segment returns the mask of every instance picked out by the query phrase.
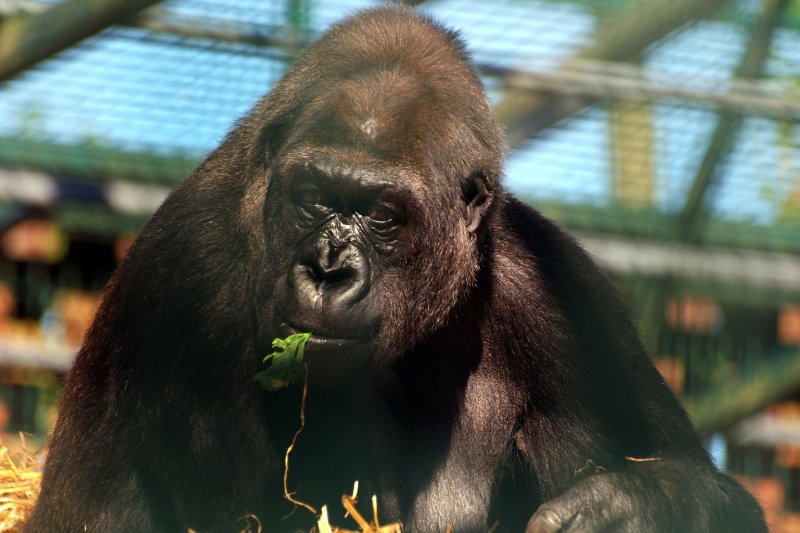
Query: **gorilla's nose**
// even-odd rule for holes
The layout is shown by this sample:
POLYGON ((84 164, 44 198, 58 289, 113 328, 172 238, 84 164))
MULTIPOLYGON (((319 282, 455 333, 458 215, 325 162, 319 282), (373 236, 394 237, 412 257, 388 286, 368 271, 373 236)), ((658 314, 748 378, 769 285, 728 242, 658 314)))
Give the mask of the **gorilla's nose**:
POLYGON ((324 307, 347 307, 362 299, 369 291, 370 270, 367 255, 358 247, 352 244, 341 244, 321 239, 315 246, 307 247, 292 270, 296 288, 306 293, 306 297, 313 300, 320 299, 324 307))

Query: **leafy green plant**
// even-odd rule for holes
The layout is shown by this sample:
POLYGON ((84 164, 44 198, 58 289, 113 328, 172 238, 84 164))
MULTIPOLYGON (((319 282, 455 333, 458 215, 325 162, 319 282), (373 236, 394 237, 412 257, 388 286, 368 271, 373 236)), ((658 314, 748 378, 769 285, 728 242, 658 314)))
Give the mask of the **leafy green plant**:
POLYGON ((298 381, 305 376, 306 370, 304 363, 304 354, 305 346, 312 334, 308 333, 296 333, 283 339, 277 338, 272 341, 273 352, 264 357, 263 362, 271 364, 267 369, 256 374, 255 378, 266 391, 274 391, 287 386, 298 381))
POLYGON ((272 342, 273 352, 264 357, 263 362, 271 364, 266 370, 256 374, 255 378, 266 391, 274 391, 287 386, 303 378, 304 382, 300 412, 300 425, 285 453, 283 482, 284 486, 284 498, 296 505, 304 507, 316 516, 317 511, 314 507, 294 497, 294 493, 290 491, 288 486, 289 464, 290 456, 298 438, 305 426, 305 408, 308 389, 308 370, 304 360, 305 346, 312 334, 308 333, 296 333, 283 339, 275 338, 272 342))

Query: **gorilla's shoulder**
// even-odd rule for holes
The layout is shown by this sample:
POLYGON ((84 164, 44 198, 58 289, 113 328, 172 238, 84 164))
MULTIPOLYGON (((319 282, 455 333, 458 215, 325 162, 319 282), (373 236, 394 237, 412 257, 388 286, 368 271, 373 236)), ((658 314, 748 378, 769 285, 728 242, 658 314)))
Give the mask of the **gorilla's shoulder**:
POLYGON ((501 232, 495 237, 506 242, 502 247, 507 253, 520 258, 525 258, 529 264, 527 268, 535 271, 537 277, 546 280, 551 290, 559 293, 564 292, 584 294, 602 294, 602 298, 617 302, 616 292, 605 274, 578 241, 558 224, 530 205, 511 195, 507 195, 499 212, 501 232))

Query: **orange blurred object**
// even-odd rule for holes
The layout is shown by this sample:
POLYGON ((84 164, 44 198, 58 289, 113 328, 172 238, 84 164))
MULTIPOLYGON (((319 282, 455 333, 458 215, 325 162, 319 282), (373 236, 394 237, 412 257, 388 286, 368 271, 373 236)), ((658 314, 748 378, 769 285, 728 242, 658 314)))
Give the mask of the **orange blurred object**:
POLYGON ((782 345, 800 346, 800 306, 789 305, 782 308, 778 315, 777 326, 778 340, 782 345))
POLYGON ((667 303, 666 310, 666 318, 670 326, 674 329, 698 333, 707 333, 713 330, 720 318, 720 311, 715 301, 709 298, 693 297, 686 297, 673 298, 667 303))
POLYGON ((137 238, 137 234, 127 234, 118 237, 114 244, 114 255, 115 261, 120 264, 127 254, 130 248, 137 238))
POLYGON ((667 384, 674 392, 679 393, 683 391, 685 380, 685 366, 683 361, 674 357, 662 356, 654 357, 654 363, 657 369, 660 373, 667 384))
POLYGON ((771 533, 800 533, 800 514, 792 513, 779 517, 773 522, 768 521, 771 533))
POLYGON ((49 220, 29 219, 20 222, 7 230, 0 240, 0 247, 4 256, 16 261, 55 263, 61 260, 66 254, 69 242, 69 238, 56 224, 49 220))
MULTIPOLYGON (((782 483, 775 478, 764 478, 752 479, 741 476, 735 476, 738 481, 756 498, 764 511, 767 523, 771 525, 781 522, 786 496, 786 490, 782 483)), ((779 529, 771 529, 771 533, 777 533, 779 529)))
POLYGON ((90 326, 100 300, 100 296, 96 294, 78 291, 61 291, 56 296, 54 302, 54 307, 60 310, 60 313, 65 326, 65 331, 64 335, 66 343, 72 345, 78 345, 82 343, 84 337, 90 326))

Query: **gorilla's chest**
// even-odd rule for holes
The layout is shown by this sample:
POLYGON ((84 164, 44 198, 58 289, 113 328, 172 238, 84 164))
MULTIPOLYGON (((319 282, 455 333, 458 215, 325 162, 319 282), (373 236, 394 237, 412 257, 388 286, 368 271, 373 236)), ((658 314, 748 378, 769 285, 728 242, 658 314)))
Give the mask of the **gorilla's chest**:
MULTIPOLYGON (((352 493, 354 481, 359 481, 359 496, 365 516, 371 516, 370 496, 377 495, 382 522, 403 521, 407 530, 444 531, 448 523, 460 524, 459 531, 484 530, 491 505, 496 473, 503 456, 490 440, 482 446, 463 446, 464 442, 482 438, 487 434, 475 431, 492 422, 483 419, 487 413, 500 412, 469 409, 461 412, 459 416, 444 416, 432 406, 425 413, 418 404, 413 407, 416 413, 399 412, 378 396, 366 394, 348 398, 309 389, 303 430, 297 438, 289 456, 287 487, 293 496, 318 510, 326 504, 333 523, 342 527, 354 526, 342 518, 341 495, 352 493)), ((273 419, 276 446, 275 455, 279 459, 271 485, 272 498, 280 502, 283 495, 285 454, 300 424, 300 390, 293 401, 287 393, 278 416, 273 419)), ((308 525, 309 514, 300 508, 299 519, 297 526, 308 525)), ((467 386, 466 397, 478 386, 474 383, 467 386)), ((291 504, 286 502, 283 515, 291 511, 291 504)), ((281 530, 289 525, 282 521, 281 530)))

